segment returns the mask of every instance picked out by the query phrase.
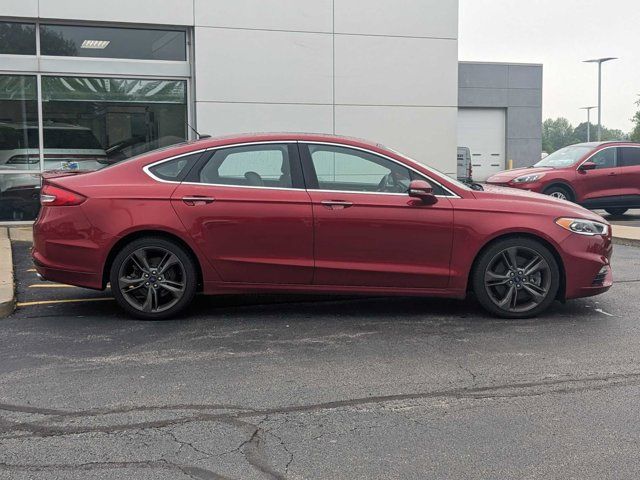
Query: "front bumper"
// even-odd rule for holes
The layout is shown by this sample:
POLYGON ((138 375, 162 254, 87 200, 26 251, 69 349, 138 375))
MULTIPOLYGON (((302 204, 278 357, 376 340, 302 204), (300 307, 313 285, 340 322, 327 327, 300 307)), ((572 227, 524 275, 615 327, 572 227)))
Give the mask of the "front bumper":
POLYGON ((562 257, 566 276, 565 299, 573 299, 598 295, 610 289, 613 284, 613 274, 610 262, 613 250, 611 234, 605 236, 588 236, 573 234, 567 237, 561 244, 562 257))

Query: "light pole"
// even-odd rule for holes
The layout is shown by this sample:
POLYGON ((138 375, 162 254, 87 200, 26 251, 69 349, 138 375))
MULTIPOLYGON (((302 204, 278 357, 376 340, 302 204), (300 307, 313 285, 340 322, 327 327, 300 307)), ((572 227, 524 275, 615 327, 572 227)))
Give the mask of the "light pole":
POLYGON ((595 108, 599 108, 596 106, 592 106, 588 107, 583 107, 579 108, 587 111, 587 142, 591 142, 590 135, 590 111, 595 108))
POLYGON ((608 61, 617 59, 617 57, 606 57, 604 58, 594 59, 583 61, 586 63, 598 63, 598 141, 601 141, 602 137, 602 64, 608 61))

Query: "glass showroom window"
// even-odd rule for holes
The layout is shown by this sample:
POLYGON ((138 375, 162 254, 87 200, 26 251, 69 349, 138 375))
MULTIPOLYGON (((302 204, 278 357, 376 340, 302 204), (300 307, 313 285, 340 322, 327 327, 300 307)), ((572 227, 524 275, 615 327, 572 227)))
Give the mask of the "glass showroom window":
POLYGON ((44 147, 44 170, 58 169, 77 170, 94 170, 138 154, 184 141, 187 136, 186 80, 156 80, 79 77, 58 77, 42 76, 44 147))
POLYGON ((0 54, 31 55, 36 55, 36 35, 35 24, 12 22, 0 22, 0 54))
POLYGON ((40 46, 42 55, 83 57, 180 61, 186 61, 186 32, 181 30, 140 29, 134 28, 104 27, 60 25, 40 25, 40 46))
POLYGON ((30 220, 34 218, 38 210, 39 177, 40 167, 37 102, 37 82, 35 76, 18 76, 0 75, 0 221, 30 220))

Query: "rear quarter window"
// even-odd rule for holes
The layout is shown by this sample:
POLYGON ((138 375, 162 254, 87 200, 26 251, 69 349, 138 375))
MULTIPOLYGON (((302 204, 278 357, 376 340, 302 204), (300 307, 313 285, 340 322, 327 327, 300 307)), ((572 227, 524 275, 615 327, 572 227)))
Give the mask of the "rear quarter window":
POLYGON ((170 181, 175 181, 179 182, 183 180, 201 156, 201 152, 183 156, 169 160, 153 166, 148 169, 150 173, 161 180, 170 181))

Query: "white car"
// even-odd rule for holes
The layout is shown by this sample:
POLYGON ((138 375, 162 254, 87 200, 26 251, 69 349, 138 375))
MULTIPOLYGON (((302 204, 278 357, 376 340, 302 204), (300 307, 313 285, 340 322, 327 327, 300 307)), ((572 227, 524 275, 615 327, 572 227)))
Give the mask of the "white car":
MULTIPOLYGON (((0 217, 4 220, 20 220, 33 218, 38 210, 38 192, 40 185, 40 157, 38 147, 38 126, 34 123, 21 124, 0 122, 0 170, 31 170, 35 173, 0 174, 0 217)), ((48 122, 44 124, 44 170, 96 170, 108 165, 106 153, 93 133, 89 128, 64 123, 48 122)))

